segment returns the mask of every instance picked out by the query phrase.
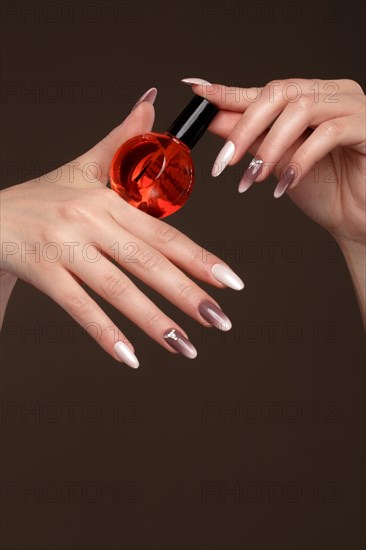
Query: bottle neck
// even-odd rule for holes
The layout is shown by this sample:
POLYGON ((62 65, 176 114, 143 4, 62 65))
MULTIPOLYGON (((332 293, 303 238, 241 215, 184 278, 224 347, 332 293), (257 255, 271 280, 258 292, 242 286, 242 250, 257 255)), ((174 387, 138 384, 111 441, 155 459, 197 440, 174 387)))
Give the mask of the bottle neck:
POLYGON ((219 109, 207 100, 199 96, 195 96, 191 101, 170 126, 166 133, 174 136, 186 145, 191 150, 206 130, 219 109))

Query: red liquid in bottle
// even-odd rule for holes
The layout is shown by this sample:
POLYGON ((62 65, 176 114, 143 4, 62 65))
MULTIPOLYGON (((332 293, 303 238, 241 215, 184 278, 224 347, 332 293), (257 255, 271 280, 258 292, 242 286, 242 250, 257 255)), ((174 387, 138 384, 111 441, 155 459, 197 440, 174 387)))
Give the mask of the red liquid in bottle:
POLYGON ((113 159, 110 172, 110 180, 111 188, 130 204, 157 218, 163 218, 179 210, 185 203, 192 192, 194 180, 194 169, 189 148, 182 141, 170 134, 148 133, 130 139, 119 148, 113 159))

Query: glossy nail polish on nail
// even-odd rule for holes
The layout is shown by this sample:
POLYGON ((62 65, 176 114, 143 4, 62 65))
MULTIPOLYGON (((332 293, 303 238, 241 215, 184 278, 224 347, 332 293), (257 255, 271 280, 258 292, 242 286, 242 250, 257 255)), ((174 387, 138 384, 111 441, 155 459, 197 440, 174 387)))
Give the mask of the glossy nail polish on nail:
POLYGON ((211 272, 215 279, 220 282, 226 286, 235 290, 242 290, 244 287, 244 283, 228 266, 221 264, 214 264, 211 269, 211 272))
POLYGON ((123 342, 122 341, 118 341, 114 346, 114 350, 116 354, 124 363, 132 368, 136 368, 135 369, 139 367, 139 362, 137 358, 130 348, 123 342))
POLYGON ((167 342, 172 348, 180 353, 184 356, 188 358, 193 359, 197 356, 197 351, 193 345, 181 332, 176 329, 170 329, 164 334, 164 338, 167 342))
POLYGON ((238 191, 242 193, 249 189, 251 186, 259 176, 262 170, 263 160, 259 158, 253 158, 247 169, 244 174, 239 184, 238 191))
POLYGON ((147 101, 151 103, 152 104, 154 104, 157 94, 157 89, 153 87, 154 88, 151 88, 143 94, 135 104, 132 109, 131 112, 136 109, 136 107, 142 103, 142 102, 147 101))
POLYGON ((275 198, 279 198, 284 194, 287 189, 293 182, 296 176, 296 172, 295 171, 292 167, 288 167, 283 173, 276 187, 274 192, 274 196, 275 198))
POLYGON ((227 141, 219 153, 214 163, 212 170, 212 176, 215 177, 219 176, 233 157, 235 152, 235 144, 231 141, 227 141))
POLYGON ((200 315, 209 323, 220 330, 224 331, 228 331, 232 328, 232 324, 230 320, 222 310, 215 304, 209 301, 204 301, 199 304, 198 308, 200 315))
POLYGON ((193 85, 211 85, 211 83, 205 80, 198 78, 184 78, 186 79, 182 79, 181 82, 186 84, 193 85))
POLYGON ((201 137, 218 111, 217 107, 207 100, 199 96, 195 96, 171 125, 165 133, 148 133, 133 137, 125 142, 116 152, 112 161, 109 176, 111 188, 122 198, 131 205, 157 218, 162 218, 172 214, 181 208, 187 201, 193 189, 194 181, 194 167, 191 155, 191 150, 201 137))

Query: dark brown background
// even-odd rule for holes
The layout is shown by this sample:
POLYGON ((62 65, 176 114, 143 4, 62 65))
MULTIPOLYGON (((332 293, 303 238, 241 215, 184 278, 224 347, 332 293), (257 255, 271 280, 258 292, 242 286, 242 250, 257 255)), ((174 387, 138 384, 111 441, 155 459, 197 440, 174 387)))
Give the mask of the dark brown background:
MULTIPOLYGON (((193 152, 198 174, 195 193, 183 210, 168 220, 199 243, 218 252, 247 282, 244 292, 211 290, 235 324, 231 334, 206 331, 147 288, 147 292, 186 329, 200 353, 194 362, 168 354, 107 304, 102 305, 134 342, 142 366, 137 372, 118 364, 84 334, 56 304, 19 280, 8 307, 2 340, 1 397, 1 550, 359 550, 364 547, 364 344, 362 324, 352 286, 344 261, 329 235, 298 210, 288 198, 273 200, 274 179, 240 197, 236 186, 247 159, 215 180, 207 173, 223 141, 207 134, 193 152)), ((195 76, 226 84, 261 85, 273 79, 292 77, 333 79, 352 78, 364 85, 363 60, 363 1, 267 2, 112 2, 88 2, 2 2, 2 181, 5 186, 23 181, 70 160, 94 144, 123 119, 139 96, 152 85, 158 86, 156 129, 163 131, 192 95, 189 88, 179 83, 182 77, 195 76)))

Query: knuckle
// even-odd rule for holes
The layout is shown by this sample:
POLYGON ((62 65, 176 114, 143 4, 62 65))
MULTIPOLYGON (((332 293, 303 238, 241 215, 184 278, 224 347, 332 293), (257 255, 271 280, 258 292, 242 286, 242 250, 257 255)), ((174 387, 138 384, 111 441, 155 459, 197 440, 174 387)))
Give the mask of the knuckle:
POLYGON ((86 313, 90 310, 90 299, 82 297, 73 295, 74 296, 67 296, 64 300, 64 304, 67 310, 72 314, 77 317, 86 313))
POLYGON ((178 237, 179 233, 179 232, 170 226, 164 223, 160 222, 157 228, 156 233, 156 240, 157 244, 164 245, 170 244, 173 241, 178 237))
POLYGON ((57 211, 60 217, 67 221, 74 221, 82 219, 89 217, 89 206, 85 200, 74 199, 69 201, 65 201, 56 206, 57 211))
POLYGON ((265 87, 270 88, 283 87, 283 86, 285 83, 285 81, 281 79, 275 79, 277 80, 272 80, 267 83, 265 87))
POLYGON ((136 208, 130 204, 117 194, 118 193, 106 187, 106 191, 109 192, 108 195, 105 195, 104 198, 105 203, 108 208, 120 213, 128 213, 128 209, 132 213, 136 213, 136 208))
POLYGON ((149 271, 157 269, 162 264, 161 256, 155 252, 149 249, 142 249, 137 256, 137 260, 140 267, 144 269, 149 271))
POLYGON ((155 328, 160 325, 163 318, 163 314, 161 312, 157 311, 150 311, 146 313, 145 318, 145 328, 148 329, 155 328))
POLYGON ((201 248, 197 250, 193 250, 190 257, 191 259, 191 263, 195 265, 196 266, 201 267, 206 264, 207 264, 207 259, 209 255, 211 260, 213 255, 209 253, 209 252, 202 248, 201 248))
POLYGON ((283 99, 283 90, 285 82, 286 81, 280 80, 273 80, 271 81, 265 85, 266 96, 267 100, 271 103, 284 100, 283 99))
POLYGON ((295 103, 297 110, 302 111, 308 111, 309 109, 313 104, 313 100, 311 96, 305 95, 301 95, 297 102, 295 103))
MULTIPOLYGON (((296 152, 296 156, 293 160, 293 164, 297 167, 306 165, 309 163, 310 157, 310 152, 307 148, 303 147, 296 152)), ((298 168, 296 171, 299 172, 298 168)))
POLYGON ((177 293, 180 299, 188 299, 192 297, 196 291, 196 287, 191 283, 186 281, 181 281, 183 282, 178 283, 176 289, 177 287, 177 293))
POLYGON ((234 141, 236 137, 239 141, 242 137, 244 137, 255 128, 255 122, 252 116, 247 112, 242 117, 238 123, 236 128, 234 132, 233 131, 234 139, 234 141))
POLYGON ((278 132, 275 133, 275 130, 273 130, 268 133, 263 142, 257 154, 260 157, 266 159, 266 165, 270 160, 273 156, 273 153, 278 150, 280 144, 282 143, 283 139, 280 133, 278 132))
POLYGON ((103 284, 103 290, 106 296, 110 298, 119 298, 126 295, 129 292, 130 286, 128 279, 122 276, 118 275, 109 275, 104 278, 103 284))
POLYGON ((56 226, 52 225, 47 225, 47 226, 39 228, 39 235, 40 239, 43 244, 54 243, 61 246, 66 242, 70 240, 65 231, 63 227, 56 226))
POLYGON ((348 86, 354 90, 354 92, 363 93, 363 91, 362 87, 359 83, 354 80, 350 79, 346 79, 346 84, 347 82, 348 86))
POLYGON ((333 137, 339 130, 338 124, 333 120, 331 121, 327 121, 323 123, 319 126, 319 128, 323 136, 327 138, 328 137, 333 137))

